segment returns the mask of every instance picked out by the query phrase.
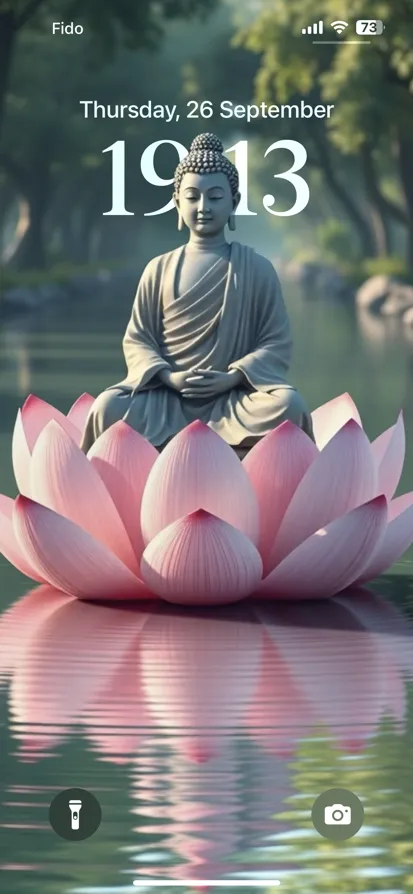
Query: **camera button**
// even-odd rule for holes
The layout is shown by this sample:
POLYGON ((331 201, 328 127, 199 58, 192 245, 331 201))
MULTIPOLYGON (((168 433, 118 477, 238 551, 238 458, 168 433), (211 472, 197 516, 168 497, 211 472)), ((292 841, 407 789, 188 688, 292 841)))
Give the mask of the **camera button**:
POLYGON ((312 809, 312 821, 315 828, 318 833, 328 839, 335 841, 345 840, 353 837, 358 833, 364 822, 364 808, 360 799, 353 791, 337 788, 328 790, 320 794, 314 803, 312 809))

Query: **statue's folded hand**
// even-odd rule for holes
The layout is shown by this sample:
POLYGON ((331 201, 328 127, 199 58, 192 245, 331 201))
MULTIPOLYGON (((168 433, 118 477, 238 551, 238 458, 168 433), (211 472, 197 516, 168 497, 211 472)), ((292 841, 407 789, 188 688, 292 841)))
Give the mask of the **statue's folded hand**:
POLYGON ((241 384, 243 380, 243 375, 239 370, 235 369, 226 372, 208 369, 194 369, 188 376, 185 387, 182 390, 182 396, 188 398, 209 398, 227 392, 241 384))
POLYGON ((168 368, 164 368, 158 372, 158 378, 161 380, 163 384, 172 389, 179 392, 182 392, 186 385, 188 378, 193 374, 189 371, 183 371, 174 372, 168 368))

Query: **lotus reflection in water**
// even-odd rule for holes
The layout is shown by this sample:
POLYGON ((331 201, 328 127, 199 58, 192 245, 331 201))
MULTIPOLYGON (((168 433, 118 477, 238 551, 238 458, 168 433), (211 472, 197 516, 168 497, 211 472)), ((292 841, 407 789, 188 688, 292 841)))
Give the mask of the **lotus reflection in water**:
MULTIPOLYGON (((36 760, 57 752, 68 737, 86 738, 98 759, 125 765, 129 777, 131 821, 140 837, 132 851, 140 854, 143 875, 159 878, 159 864, 149 865, 153 848, 175 857, 162 868, 168 878, 221 877, 223 872, 245 873, 252 869, 247 857, 236 863, 228 855, 245 850, 245 841, 261 846, 267 836, 289 831, 302 817, 302 800, 298 797, 287 818, 283 805, 293 795, 292 760, 306 743, 331 742, 331 764, 323 768, 328 783, 338 760, 343 768, 376 755, 374 743, 385 718, 392 717, 392 740, 403 736, 407 720, 406 677, 413 674, 411 630, 394 609, 366 590, 352 591, 351 599, 336 597, 323 604, 254 602, 224 608, 217 618, 213 609, 185 609, 158 604, 149 612, 139 606, 91 605, 41 586, 14 605, 0 618, 0 643, 9 642, 9 652, 0 651, 3 672, 10 678, 9 699, 12 735, 17 742, 19 760, 36 760), (241 761, 248 754, 248 775, 241 761), (247 797, 248 813, 242 808, 247 797)), ((262 870, 270 870, 273 856, 262 854, 262 870)))
POLYGON ((122 420, 105 431, 85 456, 79 446, 83 424, 94 398, 82 395, 66 416, 38 398, 30 397, 18 415, 13 438, 13 464, 20 495, 16 500, 0 495, 0 550, 24 575, 81 599, 159 599, 182 604, 224 604, 255 594, 267 599, 302 599, 328 597, 378 576, 399 559, 413 540, 413 491, 393 499, 402 471, 405 448, 403 416, 371 444, 362 428, 359 411, 346 393, 315 410, 312 416, 316 444, 294 424, 286 421, 259 441, 241 462, 229 445, 206 425, 197 420, 175 436, 161 453, 122 420))

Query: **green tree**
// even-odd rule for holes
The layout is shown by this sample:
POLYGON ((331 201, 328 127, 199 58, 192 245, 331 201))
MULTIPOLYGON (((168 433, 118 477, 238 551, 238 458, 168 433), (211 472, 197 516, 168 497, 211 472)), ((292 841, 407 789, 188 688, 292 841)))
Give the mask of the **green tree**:
POLYGON ((287 102, 303 96, 311 100, 335 104, 334 112, 329 120, 313 121, 308 129, 311 152, 322 170, 327 183, 341 199, 357 228, 362 241, 364 254, 384 254, 392 250, 392 233, 400 228, 405 242, 408 262, 413 268, 413 174, 411 162, 413 146, 413 0, 383 0, 378 4, 370 0, 324 0, 316 11, 327 23, 341 17, 353 25, 357 18, 381 18, 387 23, 383 36, 373 38, 369 46, 345 43, 320 47, 302 37, 302 30, 314 16, 313 5, 309 0, 282 0, 274 6, 265 6, 253 23, 239 34, 239 41, 252 52, 259 54, 260 64, 255 84, 256 100, 287 102), (362 183, 362 203, 354 189, 348 189, 340 173, 340 158, 352 159, 362 183))

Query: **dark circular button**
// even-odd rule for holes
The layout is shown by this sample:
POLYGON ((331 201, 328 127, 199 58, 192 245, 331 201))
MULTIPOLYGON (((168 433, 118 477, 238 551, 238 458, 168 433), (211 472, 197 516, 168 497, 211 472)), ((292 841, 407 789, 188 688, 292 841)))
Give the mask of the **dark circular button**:
POLYGON ((102 817, 101 807, 95 796, 87 790, 74 788, 62 791, 54 798, 49 808, 49 822, 56 834, 69 841, 79 841, 89 838, 96 832, 100 825, 102 817))
POLYGON ((336 788, 325 791, 314 802, 312 810, 312 818, 313 824, 318 833, 328 839, 335 841, 346 840, 357 834, 363 824, 364 818, 364 810, 361 800, 350 790, 336 788))

